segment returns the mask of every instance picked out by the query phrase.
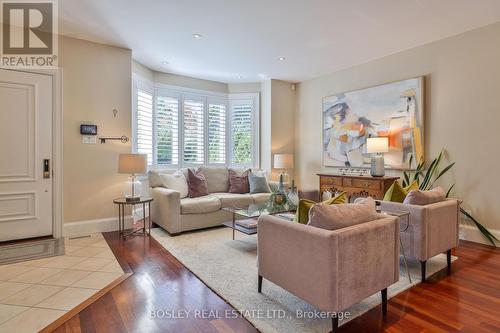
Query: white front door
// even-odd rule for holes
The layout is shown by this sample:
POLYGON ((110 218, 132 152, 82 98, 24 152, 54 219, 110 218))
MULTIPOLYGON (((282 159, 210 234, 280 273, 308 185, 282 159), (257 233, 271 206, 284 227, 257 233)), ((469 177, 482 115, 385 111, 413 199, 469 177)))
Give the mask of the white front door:
POLYGON ((53 225, 52 152, 53 92, 52 77, 48 75, 31 73, 9 70, 0 70, 0 241, 12 240, 42 236, 52 235, 53 225))

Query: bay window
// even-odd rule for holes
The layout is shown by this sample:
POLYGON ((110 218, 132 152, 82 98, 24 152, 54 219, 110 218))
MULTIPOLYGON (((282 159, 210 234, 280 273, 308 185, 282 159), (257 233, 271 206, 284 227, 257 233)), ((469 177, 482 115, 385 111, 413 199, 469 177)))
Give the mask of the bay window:
POLYGON ((169 168, 192 167, 203 165, 221 165, 239 167, 258 167, 258 137, 259 93, 243 94, 223 94, 157 84, 153 84, 134 76, 133 94, 134 98, 133 129, 133 144, 135 152, 147 154, 149 166, 153 168, 169 168))

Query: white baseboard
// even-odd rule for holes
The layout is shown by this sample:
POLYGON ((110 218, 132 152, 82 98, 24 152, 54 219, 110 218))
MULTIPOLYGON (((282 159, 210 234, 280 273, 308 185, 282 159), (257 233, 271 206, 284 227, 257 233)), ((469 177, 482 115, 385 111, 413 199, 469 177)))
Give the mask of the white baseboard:
MULTIPOLYGON (((118 231, 118 217, 114 217, 110 218, 99 219, 64 223, 63 227, 63 236, 77 236, 86 235, 94 233, 113 231, 118 231)), ((133 219, 131 215, 129 216, 125 216, 125 228, 131 228, 133 219)))
MULTIPOLYGON (((460 224, 459 229, 459 238, 465 240, 488 245, 491 245, 482 235, 480 231, 474 226, 465 224, 460 224)), ((500 239, 500 230, 497 230, 488 228, 488 229, 493 235, 499 239, 500 239)), ((500 248, 500 243, 497 243, 496 246, 500 248)))

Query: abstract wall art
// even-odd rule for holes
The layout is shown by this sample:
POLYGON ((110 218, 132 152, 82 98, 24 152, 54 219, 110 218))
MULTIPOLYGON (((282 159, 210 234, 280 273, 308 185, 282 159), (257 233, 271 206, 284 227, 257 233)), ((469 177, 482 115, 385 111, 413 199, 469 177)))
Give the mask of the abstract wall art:
POLYGON ((424 123, 423 114, 423 77, 419 77, 358 90, 328 96, 323 99, 323 161, 325 166, 340 167, 368 167, 370 163, 370 154, 366 154, 366 139, 370 137, 389 137, 389 151, 384 155, 386 167, 396 169, 414 168, 417 161, 424 157, 423 128, 424 123), (414 156, 411 167, 409 164, 410 156, 414 156))

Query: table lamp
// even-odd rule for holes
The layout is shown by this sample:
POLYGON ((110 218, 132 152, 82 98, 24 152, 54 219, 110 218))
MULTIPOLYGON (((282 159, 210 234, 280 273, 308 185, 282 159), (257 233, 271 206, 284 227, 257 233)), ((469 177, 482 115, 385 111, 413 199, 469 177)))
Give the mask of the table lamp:
POLYGON ((294 164, 294 155, 292 154, 275 154, 274 157, 274 168, 278 169, 282 169, 282 171, 281 175, 285 180, 286 183, 288 180, 288 174, 287 169, 292 169, 294 164))
POLYGON ((132 202, 140 200, 141 192, 141 183, 134 178, 138 174, 145 174, 147 171, 147 154, 120 154, 119 157, 118 173, 123 174, 130 174, 131 176, 127 184, 127 190, 125 194, 126 201, 132 202), (131 190, 130 194, 128 190, 129 186, 131 190))
POLYGON ((376 137, 374 138, 367 138, 367 153, 371 153, 371 176, 376 177, 383 177, 385 174, 384 161, 384 157, 383 153, 388 152, 388 137, 376 137))

